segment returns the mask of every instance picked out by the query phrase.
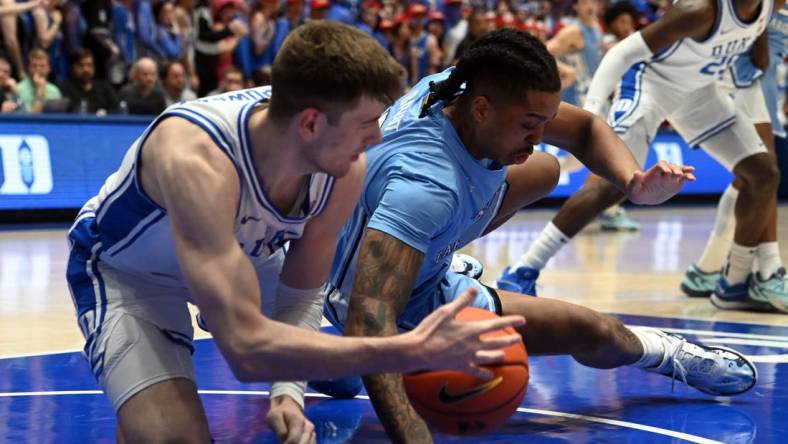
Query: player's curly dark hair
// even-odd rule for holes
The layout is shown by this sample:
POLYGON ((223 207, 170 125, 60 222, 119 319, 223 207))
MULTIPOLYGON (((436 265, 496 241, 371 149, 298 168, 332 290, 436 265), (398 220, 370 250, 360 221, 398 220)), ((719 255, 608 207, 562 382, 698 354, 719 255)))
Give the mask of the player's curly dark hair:
POLYGON ((450 102, 464 94, 472 95, 482 92, 503 99, 518 99, 524 97, 527 92, 533 90, 548 92, 560 92, 560 79, 555 60, 542 43, 535 36, 513 29, 505 28, 488 33, 475 41, 460 59, 448 78, 443 81, 429 84, 431 92, 421 113, 426 114, 427 109, 439 101, 450 102), (465 88, 461 95, 460 88, 464 83, 465 88))

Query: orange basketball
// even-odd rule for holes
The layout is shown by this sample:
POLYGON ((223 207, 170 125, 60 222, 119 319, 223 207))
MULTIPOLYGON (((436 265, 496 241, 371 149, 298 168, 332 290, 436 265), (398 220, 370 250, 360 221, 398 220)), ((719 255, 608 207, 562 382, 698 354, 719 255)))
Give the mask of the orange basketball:
MULTIPOLYGON (((404 375, 405 388, 413 407, 425 421, 439 431, 452 434, 471 435, 488 433, 500 427, 510 418, 522 401, 526 391, 529 379, 529 370, 526 351, 522 342, 505 348, 505 362, 486 367, 495 373, 490 381, 484 381, 459 371, 440 371, 422 372, 404 375)), ((488 311, 469 307, 458 313, 457 320, 468 321, 490 319, 498 316, 488 311)), ((514 329, 508 328, 483 335, 485 337, 515 333, 514 329)))

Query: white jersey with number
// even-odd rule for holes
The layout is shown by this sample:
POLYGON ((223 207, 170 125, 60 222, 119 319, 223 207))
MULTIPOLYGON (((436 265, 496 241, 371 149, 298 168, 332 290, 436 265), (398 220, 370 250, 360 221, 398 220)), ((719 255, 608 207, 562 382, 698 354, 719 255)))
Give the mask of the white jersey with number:
POLYGON ((762 0, 758 14, 754 19, 746 23, 738 17, 732 0, 717 0, 717 15, 714 26, 709 36, 703 41, 687 38, 681 40, 655 55, 644 69, 643 76, 645 81, 654 81, 670 85, 671 89, 687 92, 696 90, 713 81, 722 79, 738 55, 748 51, 756 39, 765 30, 772 12, 774 0, 762 0))
POLYGON ((292 208, 285 211, 278 210, 266 195, 264 186, 254 166, 248 123, 252 108, 270 98, 270 86, 237 91, 173 105, 157 118, 129 148, 118 171, 109 176, 99 193, 85 204, 69 234, 70 242, 91 252, 95 259, 119 271, 128 273, 159 285, 185 287, 176 256, 167 212, 151 200, 142 188, 138 172, 141 148, 149 134, 159 123, 168 118, 185 119, 205 131, 236 168, 241 187, 240 201, 235 218, 235 236, 241 247, 257 267, 263 263, 289 240, 301 237, 307 220, 323 211, 333 187, 334 179, 322 173, 311 174, 292 208))

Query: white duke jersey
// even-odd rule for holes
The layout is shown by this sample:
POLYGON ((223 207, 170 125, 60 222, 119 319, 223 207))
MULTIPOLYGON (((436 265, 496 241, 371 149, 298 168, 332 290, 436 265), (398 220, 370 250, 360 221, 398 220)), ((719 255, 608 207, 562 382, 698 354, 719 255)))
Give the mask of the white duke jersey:
POLYGON ((160 285, 179 287, 185 287, 175 253, 171 229, 166 210, 152 201, 141 187, 138 171, 141 148, 151 131, 165 119, 175 117, 187 120, 209 134, 213 141, 235 166, 240 182, 240 200, 235 219, 235 237, 255 266, 262 263, 289 240, 301 237, 307 220, 323 211, 333 187, 334 178, 322 173, 316 173, 309 176, 293 208, 283 212, 278 210, 266 195, 264 186, 254 168, 248 125, 250 113, 253 108, 270 97, 270 86, 232 92, 173 105, 164 111, 129 148, 118 171, 109 176, 97 195, 83 206, 69 234, 72 247, 87 249, 95 258, 117 270, 129 273, 160 285))
POLYGON ((756 39, 765 30, 774 6, 774 0, 762 0, 757 17, 745 24, 736 14, 732 0, 717 0, 717 16, 710 35, 703 41, 687 38, 681 40, 655 55, 653 59, 643 64, 639 64, 632 68, 642 70, 643 79, 664 83, 669 89, 685 92, 694 91, 712 82, 722 79, 738 55, 748 51, 756 39))

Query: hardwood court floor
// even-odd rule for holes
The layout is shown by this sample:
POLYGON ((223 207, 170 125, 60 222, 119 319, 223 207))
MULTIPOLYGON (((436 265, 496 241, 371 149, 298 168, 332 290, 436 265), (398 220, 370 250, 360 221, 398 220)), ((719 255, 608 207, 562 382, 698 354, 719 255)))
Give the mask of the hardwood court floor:
MULTIPOLYGON (((532 358, 532 377, 528 395, 519 412, 499 434, 466 442, 712 442, 783 442, 788 424, 788 316, 716 310, 707 300, 686 298, 677 290, 684 270, 701 253, 714 216, 713 206, 634 209, 629 213, 642 224, 639 233, 601 233, 596 226, 589 227, 560 252, 543 273, 538 290, 540 295, 568 300, 619 316, 628 324, 655 325, 714 344, 736 347, 756 359, 761 377, 758 387, 741 398, 716 400, 678 385, 672 394, 668 379, 630 369, 600 371, 583 368, 567 357, 532 358)), ((64 227, 29 227, 0 228, 0 442, 111 442, 114 435, 114 417, 78 351, 84 343, 74 320, 74 311, 64 279, 67 251, 64 227)), ((233 379, 210 340, 195 342, 198 382, 217 442, 273 442, 275 438, 264 424, 266 384, 242 385, 233 379)), ((307 413, 321 431, 321 442, 386 442, 367 400, 325 401, 311 394, 307 413)), ((511 222, 463 250, 479 258, 487 266, 483 280, 493 282, 502 268, 520 255, 553 214, 554 210, 521 211, 511 222)), ((788 243, 788 206, 780 207, 780 238, 788 243)), ((451 437, 437 436, 439 442, 455 442, 451 437)), ((788 248, 782 245, 782 258, 788 258, 788 248)))

